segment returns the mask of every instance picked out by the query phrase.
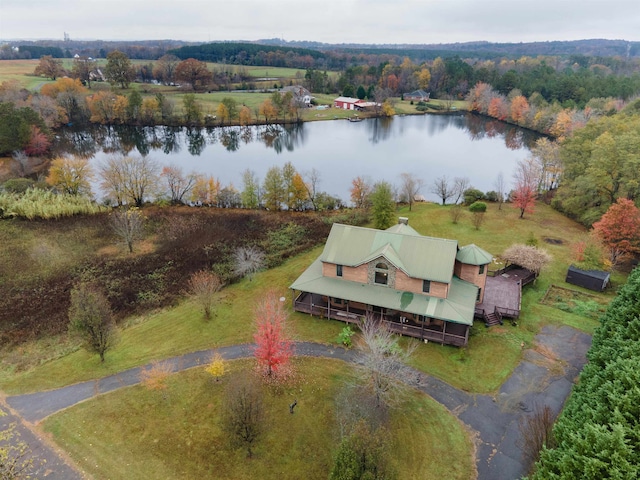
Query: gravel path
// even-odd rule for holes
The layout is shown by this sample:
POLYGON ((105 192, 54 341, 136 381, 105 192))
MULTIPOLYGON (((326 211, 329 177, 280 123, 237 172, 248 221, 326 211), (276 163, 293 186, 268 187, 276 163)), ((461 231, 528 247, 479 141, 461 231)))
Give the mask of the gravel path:
MULTIPOLYGON (((496 395, 471 395, 455 388, 442 381, 415 370, 411 371, 412 386, 433 397, 477 433, 477 467, 479 480, 514 480, 527 473, 519 446, 518 420, 538 406, 549 405, 555 413, 559 412, 586 360, 586 354, 591 342, 590 336, 569 327, 545 327, 536 338, 537 348, 525 351, 524 358, 496 395)), ((35 478, 76 480, 83 477, 76 473, 48 445, 48 440, 33 434, 33 429, 25 428, 31 424, 36 424, 52 414, 98 395, 138 383, 141 366, 105 378, 79 383, 51 391, 8 397, 6 402, 19 418, 11 417, 20 425, 22 438, 29 444, 36 457, 45 459, 47 469, 35 478)), ((305 342, 296 343, 296 355, 331 358, 351 362, 355 360, 354 352, 337 347, 305 342)), ((166 360, 175 372, 208 363, 214 350, 207 350, 188 354, 166 360)), ((236 345, 216 349, 226 360, 251 356, 251 345, 236 345)))

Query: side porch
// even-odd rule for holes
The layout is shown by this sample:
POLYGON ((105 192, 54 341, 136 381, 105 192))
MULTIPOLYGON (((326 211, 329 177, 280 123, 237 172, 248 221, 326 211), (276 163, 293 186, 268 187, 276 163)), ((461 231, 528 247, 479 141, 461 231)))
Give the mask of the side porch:
POLYGON ((385 308, 307 292, 301 292, 294 298, 293 305, 294 310, 316 316, 338 320, 350 324, 356 324, 367 315, 373 316, 373 318, 386 324, 391 331, 403 335, 438 343, 456 346, 467 346, 469 334, 469 325, 446 321, 422 315, 418 315, 385 308))

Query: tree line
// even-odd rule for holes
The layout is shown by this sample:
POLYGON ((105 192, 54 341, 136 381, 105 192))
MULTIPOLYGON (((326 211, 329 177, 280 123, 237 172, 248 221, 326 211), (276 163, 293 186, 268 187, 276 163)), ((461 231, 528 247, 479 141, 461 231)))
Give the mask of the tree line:
POLYGON ((593 479, 612 478, 637 478, 640 474, 640 409, 640 392, 638 388, 640 368, 640 270, 636 268, 613 300, 600 320, 601 324, 594 333, 592 345, 587 355, 589 361, 585 367, 550 435, 545 439, 540 458, 530 479, 569 478, 593 479))

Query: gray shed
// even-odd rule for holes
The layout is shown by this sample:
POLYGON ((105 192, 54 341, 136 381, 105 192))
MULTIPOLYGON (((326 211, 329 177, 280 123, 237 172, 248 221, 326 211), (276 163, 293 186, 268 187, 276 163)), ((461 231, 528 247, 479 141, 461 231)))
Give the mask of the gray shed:
POLYGON ((565 281, 571 284, 580 286, 595 291, 603 291, 609 282, 610 278, 610 273, 604 271, 594 270, 582 270, 572 265, 571 265, 568 270, 565 281))

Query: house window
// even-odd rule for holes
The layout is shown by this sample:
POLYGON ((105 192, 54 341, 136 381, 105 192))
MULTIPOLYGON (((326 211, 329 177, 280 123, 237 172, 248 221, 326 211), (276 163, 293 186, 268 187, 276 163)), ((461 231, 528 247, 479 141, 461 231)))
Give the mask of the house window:
POLYGON ((423 284, 422 289, 423 293, 430 293, 430 289, 431 283, 429 280, 423 280, 423 284))
POLYGON ((388 285, 388 266, 384 263, 378 263, 375 268, 375 272, 374 283, 381 285, 388 285))
POLYGON ((343 266, 341 265, 336 265, 336 276, 338 277, 342 277, 343 275, 343 266))
POLYGON ((478 288, 477 297, 476 302, 480 302, 481 298, 482 290, 482 288, 478 288))
POLYGON ((480 275, 484 274, 485 269, 485 265, 480 265, 479 268, 479 273, 480 275))

